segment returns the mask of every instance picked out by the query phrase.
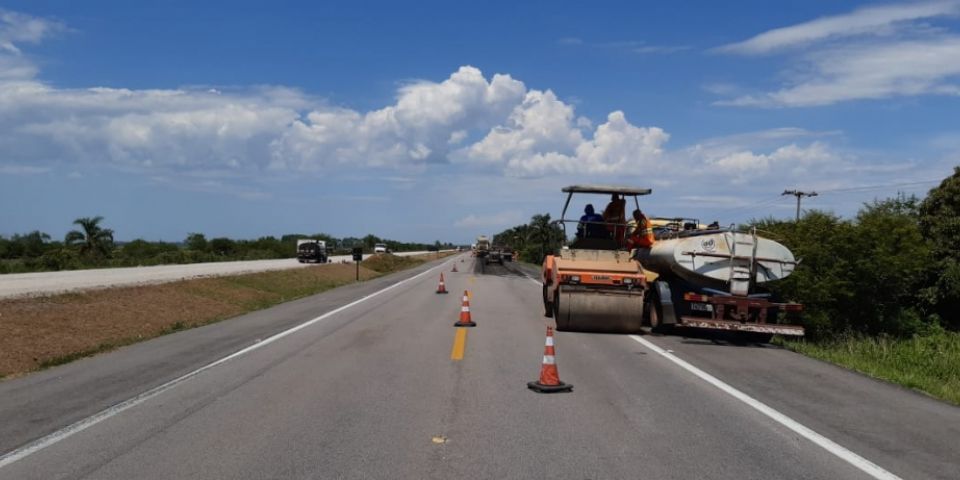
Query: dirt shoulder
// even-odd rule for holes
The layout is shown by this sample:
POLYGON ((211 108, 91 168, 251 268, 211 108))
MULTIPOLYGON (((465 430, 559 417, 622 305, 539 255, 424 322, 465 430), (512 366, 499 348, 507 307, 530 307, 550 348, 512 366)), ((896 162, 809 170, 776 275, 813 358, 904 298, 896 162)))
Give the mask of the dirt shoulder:
MULTIPOLYGON (((10 378, 162 335, 219 321, 288 301, 326 291, 355 281, 356 269, 355 264, 331 264, 311 267, 211 278, 193 279, 164 284, 114 288, 49 296, 0 300, 0 378, 10 378)), ((365 280, 419 265, 438 256, 430 255, 425 258, 409 257, 371 258, 360 264, 360 279, 365 280)))

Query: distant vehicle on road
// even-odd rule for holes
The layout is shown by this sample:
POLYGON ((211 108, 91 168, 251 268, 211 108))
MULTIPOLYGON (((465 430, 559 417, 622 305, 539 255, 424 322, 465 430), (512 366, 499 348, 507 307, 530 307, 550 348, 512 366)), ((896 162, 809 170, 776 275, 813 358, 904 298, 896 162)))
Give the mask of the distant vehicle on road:
POLYGON ((306 263, 310 262, 317 263, 327 263, 329 260, 325 241, 313 239, 299 239, 297 242, 297 258, 300 263, 306 263))
POLYGON ((490 242, 488 238, 484 235, 477 236, 474 252, 474 256, 485 260, 490 252, 490 242))
POLYGON ((497 263, 503 265, 504 261, 502 251, 498 248, 491 248, 485 258, 484 264, 497 263))
POLYGON ((380 254, 391 253, 389 249, 386 244, 382 243, 377 243, 379 244, 375 244, 374 251, 375 254, 380 254))

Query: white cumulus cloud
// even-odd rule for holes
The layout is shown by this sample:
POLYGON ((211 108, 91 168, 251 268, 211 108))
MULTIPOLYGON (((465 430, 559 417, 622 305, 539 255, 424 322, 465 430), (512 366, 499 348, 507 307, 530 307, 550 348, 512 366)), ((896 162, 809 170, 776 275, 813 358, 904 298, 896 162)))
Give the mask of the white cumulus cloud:
POLYGON ((582 129, 590 124, 575 118, 573 107, 562 102, 550 91, 543 92, 534 90, 528 93, 523 103, 516 107, 505 124, 492 129, 483 139, 457 154, 470 163, 504 166, 508 175, 519 176, 539 176, 556 173, 614 174, 656 167, 656 161, 670 135, 656 127, 644 128, 631 125, 621 111, 609 113, 606 123, 599 125, 589 138, 584 136, 582 129))
POLYGON ((506 75, 496 74, 487 82, 480 69, 464 66, 441 83, 423 81, 401 88, 396 104, 364 114, 350 109, 311 111, 305 118, 296 120, 284 134, 272 144, 274 167, 291 166, 302 169, 312 169, 335 164, 365 164, 375 166, 396 166, 405 164, 446 161, 449 145, 462 141, 470 130, 487 129, 501 121, 524 96, 526 89, 523 83, 506 75))

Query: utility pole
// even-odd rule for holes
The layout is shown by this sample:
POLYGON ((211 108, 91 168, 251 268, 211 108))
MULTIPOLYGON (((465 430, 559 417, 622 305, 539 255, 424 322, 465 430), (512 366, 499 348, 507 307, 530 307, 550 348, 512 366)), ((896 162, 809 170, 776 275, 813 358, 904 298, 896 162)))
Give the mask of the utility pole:
POLYGON ((807 192, 796 190, 785 190, 782 194, 783 196, 790 195, 795 196, 797 201, 796 212, 796 222, 798 222, 800 217, 801 197, 814 197, 819 195, 816 191, 807 192))

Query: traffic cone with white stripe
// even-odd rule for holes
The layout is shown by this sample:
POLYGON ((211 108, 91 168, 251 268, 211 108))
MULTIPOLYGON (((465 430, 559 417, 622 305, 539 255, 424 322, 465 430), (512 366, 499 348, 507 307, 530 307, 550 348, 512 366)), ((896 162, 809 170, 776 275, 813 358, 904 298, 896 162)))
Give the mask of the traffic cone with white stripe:
POLYGON ((567 392, 572 391, 574 385, 565 383, 559 380, 558 370, 556 365, 553 329, 548 326, 546 335, 545 348, 539 380, 532 382, 528 382, 528 388, 539 393, 548 393, 567 392))
POLYGON ((461 310, 459 320, 453 326, 460 327, 472 327, 476 326, 476 323, 472 321, 469 304, 469 293, 466 291, 464 291, 461 310))
POLYGON ((444 276, 443 278, 443 274, 441 271, 438 287, 436 291, 437 294, 447 294, 448 292, 445 287, 444 276))

